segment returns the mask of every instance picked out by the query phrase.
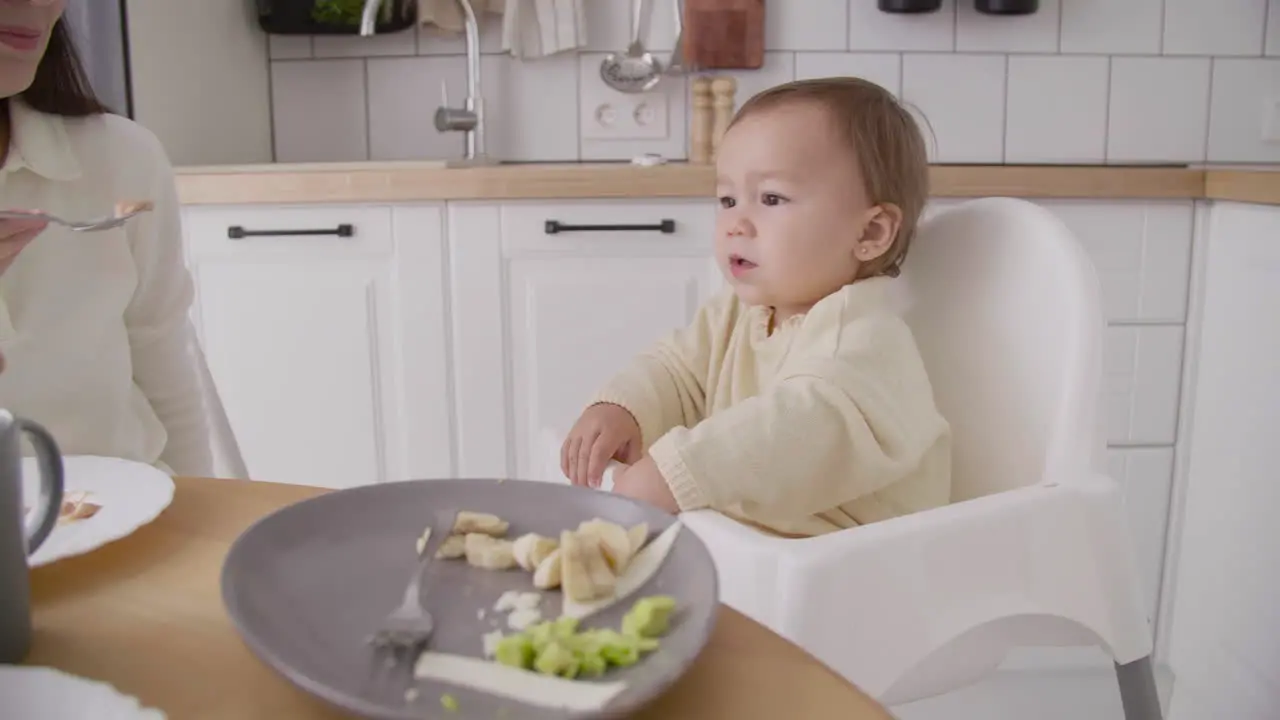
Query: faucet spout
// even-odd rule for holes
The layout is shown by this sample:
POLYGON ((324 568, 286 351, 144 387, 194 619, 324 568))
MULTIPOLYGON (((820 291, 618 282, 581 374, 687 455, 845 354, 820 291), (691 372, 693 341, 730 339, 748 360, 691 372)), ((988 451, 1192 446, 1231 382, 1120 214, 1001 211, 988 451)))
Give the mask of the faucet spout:
POLYGON ((449 108, 446 96, 443 106, 437 111, 435 123, 439 131, 461 131, 465 133, 465 154, 462 160, 464 164, 488 164, 486 148, 485 115, 481 79, 479 20, 470 0, 456 0, 464 16, 467 62, 467 96, 462 108, 449 108))
POLYGON ((362 10, 360 29, 360 35, 366 37, 372 36, 376 33, 377 25, 377 16, 381 8, 383 0, 365 0, 362 10))

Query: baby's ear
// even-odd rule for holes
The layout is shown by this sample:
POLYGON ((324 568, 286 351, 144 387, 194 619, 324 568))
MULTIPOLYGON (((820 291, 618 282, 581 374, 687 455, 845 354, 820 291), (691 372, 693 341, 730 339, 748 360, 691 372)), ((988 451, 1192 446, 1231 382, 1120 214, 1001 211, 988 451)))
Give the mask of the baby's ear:
POLYGON ((856 259, 864 264, 885 254, 893 245, 901 226, 902 212, 897 205, 885 203, 873 207, 868 211, 870 214, 864 226, 862 236, 859 240, 855 251, 856 259))

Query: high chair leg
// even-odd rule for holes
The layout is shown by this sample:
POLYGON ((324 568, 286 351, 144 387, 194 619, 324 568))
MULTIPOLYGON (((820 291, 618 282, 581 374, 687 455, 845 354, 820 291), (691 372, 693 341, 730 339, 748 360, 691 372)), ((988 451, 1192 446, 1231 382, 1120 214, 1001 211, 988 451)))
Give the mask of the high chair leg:
POLYGON ((1115 664, 1125 720, 1162 720, 1162 712, 1154 677, 1151 658, 1147 656, 1126 664, 1115 664))

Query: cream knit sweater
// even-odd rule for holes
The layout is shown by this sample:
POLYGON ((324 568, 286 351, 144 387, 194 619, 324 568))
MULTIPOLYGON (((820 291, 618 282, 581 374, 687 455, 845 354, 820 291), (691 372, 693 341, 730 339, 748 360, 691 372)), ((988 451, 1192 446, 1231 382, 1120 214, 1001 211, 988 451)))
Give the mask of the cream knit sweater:
POLYGON ((619 404, 637 418, 645 448, 659 468, 682 510, 709 508, 782 535, 811 536, 944 505, 950 496, 950 428, 937 409, 923 362, 908 326, 892 309, 888 293, 894 280, 881 277, 858 281, 821 300, 805 315, 792 318, 770 332, 770 310, 742 304, 730 289, 700 309, 692 324, 662 341, 619 374, 592 401, 619 404))

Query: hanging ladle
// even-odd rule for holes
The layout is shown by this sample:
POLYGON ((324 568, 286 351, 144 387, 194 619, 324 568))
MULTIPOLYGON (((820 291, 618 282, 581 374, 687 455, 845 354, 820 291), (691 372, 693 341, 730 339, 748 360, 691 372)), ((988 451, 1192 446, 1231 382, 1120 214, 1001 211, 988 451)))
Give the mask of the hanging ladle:
POLYGON ((662 72, 661 62, 646 50, 641 39, 647 27, 649 18, 649 0, 634 0, 633 39, 625 54, 611 53, 602 61, 600 72, 602 80, 613 89, 626 93, 634 93, 647 92, 657 85, 661 78, 662 72))

